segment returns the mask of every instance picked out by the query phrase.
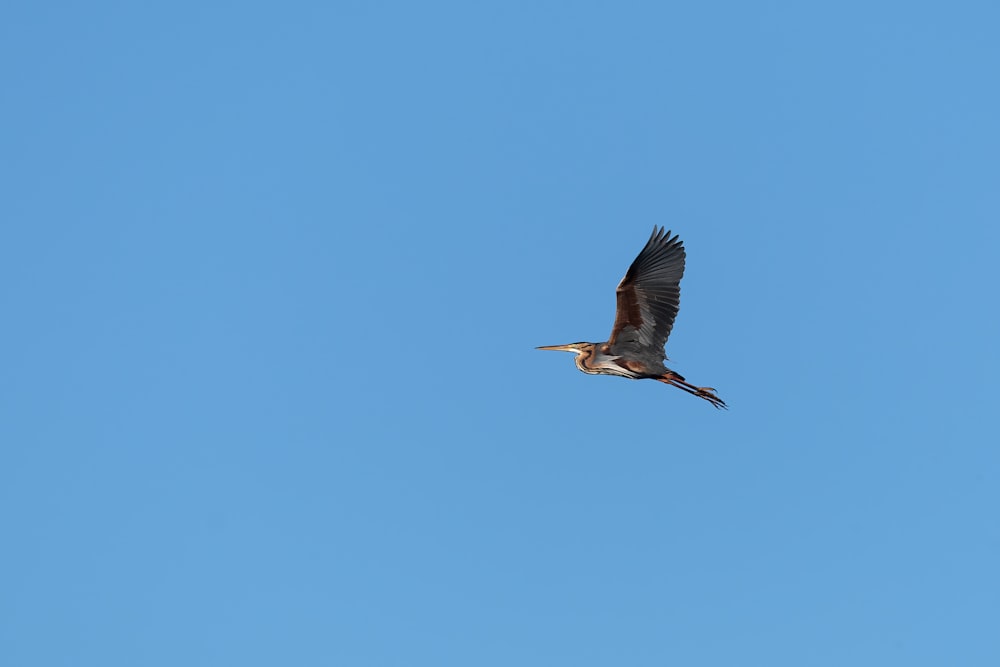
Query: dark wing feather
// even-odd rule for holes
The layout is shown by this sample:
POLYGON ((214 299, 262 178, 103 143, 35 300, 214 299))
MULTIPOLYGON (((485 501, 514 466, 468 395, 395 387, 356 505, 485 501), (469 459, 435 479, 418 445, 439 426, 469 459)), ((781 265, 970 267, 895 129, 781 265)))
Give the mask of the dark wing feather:
POLYGON ((670 333, 679 308, 680 283, 685 267, 685 251, 682 243, 676 235, 671 238, 671 232, 654 227, 652 235, 644 248, 633 262, 617 288, 617 307, 616 318, 608 344, 612 354, 645 352, 656 354, 661 360, 664 356, 663 347, 670 333))

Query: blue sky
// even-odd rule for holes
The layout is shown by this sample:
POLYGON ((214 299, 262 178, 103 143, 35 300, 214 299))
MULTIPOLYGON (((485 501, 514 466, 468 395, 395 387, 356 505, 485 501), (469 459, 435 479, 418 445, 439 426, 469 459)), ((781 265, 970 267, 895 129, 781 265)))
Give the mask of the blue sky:
POLYGON ((14 665, 789 665, 996 665, 1000 659, 998 352, 1000 100, 995 2, 687 3, 173 3, 8 4, 0 14, 0 178, 0 296, 3 381, 0 385, 0 663, 14 665), (732 408, 727 413, 661 384, 583 375, 566 355, 534 351, 535 346, 607 338, 613 318, 615 285, 657 224, 678 232, 689 250, 680 314, 667 348, 674 368, 696 384, 713 385, 732 408))

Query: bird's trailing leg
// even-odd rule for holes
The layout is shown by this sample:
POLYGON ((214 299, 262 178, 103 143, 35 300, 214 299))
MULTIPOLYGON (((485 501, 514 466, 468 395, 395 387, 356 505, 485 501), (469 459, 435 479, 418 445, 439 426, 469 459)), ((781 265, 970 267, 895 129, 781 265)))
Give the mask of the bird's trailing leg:
POLYGON ((715 389, 707 387, 699 387, 692 385, 687 382, 680 376, 672 371, 668 372, 656 378, 659 381, 681 389, 686 392, 704 399, 710 402, 716 408, 728 408, 725 402, 715 394, 715 389))

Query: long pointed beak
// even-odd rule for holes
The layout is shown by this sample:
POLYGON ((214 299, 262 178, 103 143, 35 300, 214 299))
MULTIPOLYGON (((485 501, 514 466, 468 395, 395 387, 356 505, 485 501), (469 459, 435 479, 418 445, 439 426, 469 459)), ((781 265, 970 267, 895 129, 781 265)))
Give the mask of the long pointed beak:
POLYGON ((564 351, 568 351, 575 352, 579 350, 573 345, 569 344, 569 345, 543 346, 538 347, 535 349, 541 350, 564 351))

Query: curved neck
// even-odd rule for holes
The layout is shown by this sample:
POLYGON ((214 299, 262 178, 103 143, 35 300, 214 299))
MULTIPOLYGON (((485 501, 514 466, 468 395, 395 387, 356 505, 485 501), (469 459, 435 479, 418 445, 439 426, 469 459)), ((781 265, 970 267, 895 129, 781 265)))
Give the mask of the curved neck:
POLYGON ((596 344, 589 344, 586 346, 582 346, 576 353, 574 360, 579 370, 585 373, 592 374, 599 374, 599 372, 595 367, 591 365, 594 359, 594 353, 596 348, 596 344))

